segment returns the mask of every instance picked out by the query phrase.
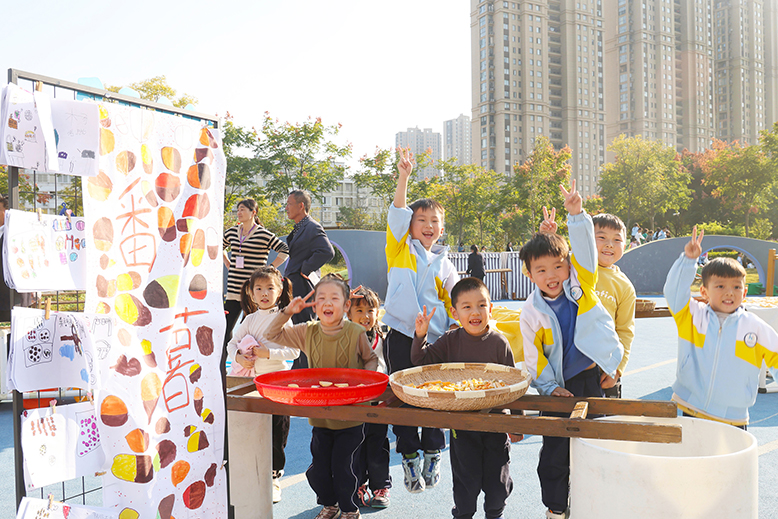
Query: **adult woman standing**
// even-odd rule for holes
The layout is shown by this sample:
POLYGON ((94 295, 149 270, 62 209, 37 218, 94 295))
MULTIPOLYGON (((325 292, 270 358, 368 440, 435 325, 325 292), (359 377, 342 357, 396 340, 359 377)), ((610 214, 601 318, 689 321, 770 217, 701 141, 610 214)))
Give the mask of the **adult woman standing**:
POLYGON ((277 267, 283 263, 288 256, 288 246, 271 232, 264 228, 257 217, 257 202, 250 198, 238 202, 237 207, 238 224, 226 230, 223 239, 224 252, 223 261, 228 270, 227 287, 227 293, 225 305, 227 324, 224 341, 225 348, 231 337, 233 328, 241 311, 240 302, 240 291, 243 284, 257 268, 265 266, 270 249, 275 250, 278 254, 277 258, 273 261, 272 266, 277 267), (227 249, 231 249, 231 257, 227 253, 227 249))
POLYGON ((483 282, 485 276, 483 256, 478 252, 478 248, 474 243, 470 248, 472 252, 468 255, 468 266, 466 272, 469 276, 476 278, 483 282))

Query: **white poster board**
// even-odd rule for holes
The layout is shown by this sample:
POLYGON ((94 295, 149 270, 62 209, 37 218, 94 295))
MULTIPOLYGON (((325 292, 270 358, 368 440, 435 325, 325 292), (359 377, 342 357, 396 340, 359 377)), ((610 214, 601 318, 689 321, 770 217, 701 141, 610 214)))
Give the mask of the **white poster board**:
POLYGON ((119 519, 118 512, 110 509, 104 508, 93 507, 85 505, 65 503, 55 501, 50 503, 46 500, 28 497, 24 497, 21 502, 15 519, 119 519))

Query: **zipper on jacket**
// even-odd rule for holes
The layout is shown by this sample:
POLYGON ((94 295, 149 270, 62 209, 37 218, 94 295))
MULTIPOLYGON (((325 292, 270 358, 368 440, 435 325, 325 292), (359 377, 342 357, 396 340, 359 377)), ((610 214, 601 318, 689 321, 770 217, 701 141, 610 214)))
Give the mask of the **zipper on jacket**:
POLYGON ((722 334, 724 325, 729 318, 729 315, 722 323, 716 314, 714 314, 719 323, 719 330, 717 338, 716 351, 714 355, 713 364, 708 389, 708 393, 705 404, 704 410, 707 411, 710 405, 717 371, 719 355, 720 351, 722 334))

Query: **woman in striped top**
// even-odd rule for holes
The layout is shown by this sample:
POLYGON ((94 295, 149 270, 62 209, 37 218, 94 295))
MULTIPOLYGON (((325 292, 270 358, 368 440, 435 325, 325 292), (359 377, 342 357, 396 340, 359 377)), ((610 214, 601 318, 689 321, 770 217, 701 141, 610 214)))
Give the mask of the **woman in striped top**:
POLYGON ((288 246, 271 232, 264 228, 257 217, 257 202, 250 198, 238 202, 237 207, 238 225, 231 227, 225 231, 223 240, 224 254, 223 259, 225 265, 228 269, 227 290, 225 309, 227 324, 224 341, 225 348, 231 337, 232 331, 241 311, 240 300, 240 291, 244 283, 256 269, 266 265, 270 249, 274 250, 279 254, 271 265, 278 268, 288 257, 288 246), (231 256, 227 256, 227 249, 231 249, 231 256))

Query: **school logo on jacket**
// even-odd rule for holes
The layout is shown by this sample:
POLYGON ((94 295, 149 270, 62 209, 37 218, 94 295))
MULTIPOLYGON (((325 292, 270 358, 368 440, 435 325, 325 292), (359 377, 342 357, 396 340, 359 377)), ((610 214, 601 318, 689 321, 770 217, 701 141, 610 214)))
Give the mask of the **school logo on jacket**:
POLYGON ((583 292, 582 288, 578 286, 573 286, 575 287, 571 287, 570 293, 572 298, 576 301, 577 301, 583 296, 583 292))
POLYGON ((755 333, 751 332, 752 333, 747 333, 744 337, 744 342, 748 347, 753 348, 757 343, 757 336, 755 333))

